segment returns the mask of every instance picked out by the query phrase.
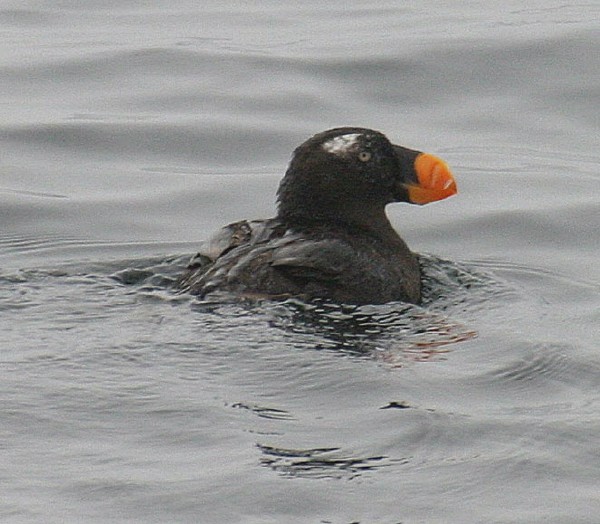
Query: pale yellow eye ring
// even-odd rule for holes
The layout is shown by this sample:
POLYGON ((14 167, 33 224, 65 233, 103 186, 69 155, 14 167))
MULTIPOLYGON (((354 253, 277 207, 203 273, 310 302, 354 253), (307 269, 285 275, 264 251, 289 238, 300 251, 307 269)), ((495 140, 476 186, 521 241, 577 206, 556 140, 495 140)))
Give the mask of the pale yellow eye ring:
POLYGON ((362 162, 368 162, 371 158, 372 156, 370 152, 368 151, 360 151, 358 155, 358 159, 362 162))

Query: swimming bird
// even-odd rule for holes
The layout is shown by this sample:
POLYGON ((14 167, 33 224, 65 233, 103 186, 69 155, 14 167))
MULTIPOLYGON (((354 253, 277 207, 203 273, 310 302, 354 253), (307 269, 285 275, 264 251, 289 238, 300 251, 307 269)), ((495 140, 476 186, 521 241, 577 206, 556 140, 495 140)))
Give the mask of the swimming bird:
POLYGON ((178 284, 180 290, 204 297, 215 292, 232 293, 240 297, 283 299, 294 297, 308 301, 316 299, 353 304, 375 304, 397 301, 419 303, 421 296, 421 273, 418 259, 394 229, 386 216, 385 206, 393 202, 404 202, 421 205, 449 197, 457 192, 456 183, 446 163, 435 156, 393 144, 381 132, 359 127, 341 127, 315 134, 297 148, 277 192, 277 215, 273 218, 262 220, 243 220, 225 226, 203 243, 178 284))

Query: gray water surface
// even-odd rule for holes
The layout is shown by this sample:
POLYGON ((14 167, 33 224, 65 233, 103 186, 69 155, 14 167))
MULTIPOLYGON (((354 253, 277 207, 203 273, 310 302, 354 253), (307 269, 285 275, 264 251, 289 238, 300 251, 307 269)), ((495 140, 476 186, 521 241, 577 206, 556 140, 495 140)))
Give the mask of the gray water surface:
POLYGON ((0 519, 9 522, 395 523, 498 522, 596 523, 600 514, 600 198, 599 152, 600 120, 600 3, 529 2, 273 2, 32 2, 20 0, 0 6, 0 399, 0 519), (427 206, 390 205, 388 216, 413 250, 423 254, 426 295, 423 305, 341 306, 323 304, 206 302, 175 293, 171 285, 199 244, 212 230, 236 219, 272 217, 276 188, 294 147, 313 133, 339 125, 359 125, 384 131, 392 141, 439 155, 450 164, 459 184, 459 196, 427 206))

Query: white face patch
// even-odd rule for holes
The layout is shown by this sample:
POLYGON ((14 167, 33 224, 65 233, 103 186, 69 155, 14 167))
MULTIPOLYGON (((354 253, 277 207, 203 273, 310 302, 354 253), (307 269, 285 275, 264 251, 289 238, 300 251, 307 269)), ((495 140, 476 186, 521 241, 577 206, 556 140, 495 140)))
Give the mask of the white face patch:
POLYGON ((349 153, 357 143, 358 139, 361 135, 360 133, 352 133, 350 134, 340 135, 333 138, 327 141, 322 144, 322 148, 326 151, 333 154, 338 155, 345 155, 349 153))

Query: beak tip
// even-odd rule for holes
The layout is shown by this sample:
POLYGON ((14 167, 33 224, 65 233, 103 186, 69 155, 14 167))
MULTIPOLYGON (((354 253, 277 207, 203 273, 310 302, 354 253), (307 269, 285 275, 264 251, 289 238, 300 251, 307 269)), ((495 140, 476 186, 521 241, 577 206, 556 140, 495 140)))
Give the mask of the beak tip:
POLYGON ((449 197, 457 193, 457 185, 448 165, 441 159, 433 155, 425 153, 421 153, 416 158, 414 162, 414 168, 417 174, 418 184, 409 190, 409 195, 413 203, 424 204, 444 199, 449 197))

